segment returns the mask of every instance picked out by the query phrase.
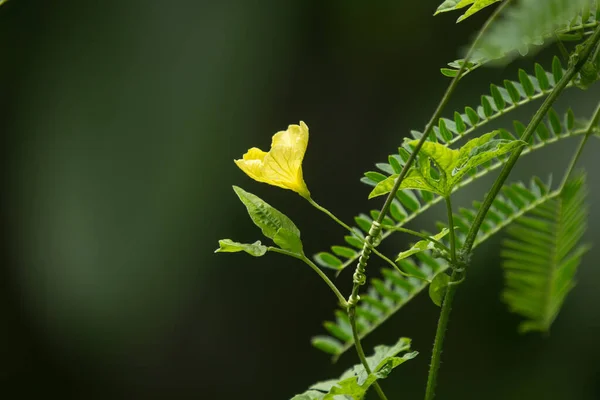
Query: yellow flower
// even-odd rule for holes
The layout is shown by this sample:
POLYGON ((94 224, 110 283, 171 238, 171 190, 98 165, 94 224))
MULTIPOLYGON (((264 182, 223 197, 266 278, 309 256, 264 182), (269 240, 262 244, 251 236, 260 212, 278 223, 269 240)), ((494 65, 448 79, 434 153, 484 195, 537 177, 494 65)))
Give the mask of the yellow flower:
POLYGON ((257 148, 252 148, 239 160, 235 160, 236 165, 254 180, 294 191, 306 198, 310 199, 310 193, 303 179, 302 162, 307 148, 309 135, 308 126, 301 120, 299 125, 290 125, 286 131, 277 132, 273 137, 270 152, 265 152, 257 148))

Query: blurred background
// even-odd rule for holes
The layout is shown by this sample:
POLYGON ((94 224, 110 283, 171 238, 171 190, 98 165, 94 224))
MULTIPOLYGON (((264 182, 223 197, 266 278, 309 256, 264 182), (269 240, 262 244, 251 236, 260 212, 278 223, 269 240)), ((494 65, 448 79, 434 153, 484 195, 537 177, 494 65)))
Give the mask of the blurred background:
MULTIPOLYGON (((438 69, 458 57, 491 10, 455 26, 458 13, 431 17, 440 0, 414 1, 210 1, 174 0, 41 1, 11 0, 0 8, 0 122, 3 171, 0 297, 0 380, 4 392, 23 398, 54 395, 80 399, 109 398, 288 399, 314 382, 336 376, 357 361, 351 351, 333 366, 328 357, 310 346, 310 337, 324 332, 320 323, 332 316, 336 300, 308 266, 275 254, 258 259, 242 254, 212 254, 221 237, 245 242, 263 239, 230 188, 232 183, 256 194, 289 215, 300 226, 308 254, 341 242, 344 232, 308 206, 298 195, 249 180, 232 162, 252 146, 268 149, 272 134, 304 119, 312 131, 304 166, 305 178, 315 198, 348 222, 360 212, 381 206, 380 200, 367 202, 368 188, 358 181, 362 174, 395 150, 411 129, 422 129, 449 82, 438 69)), ((441 399, 600 399, 600 293, 599 246, 586 255, 578 273, 578 286, 569 296, 549 336, 517 334, 518 319, 499 300, 502 282, 497 238, 478 249, 469 278, 458 293, 445 346, 438 393, 441 399)), ((363 342, 369 354, 376 343, 394 344, 398 336, 409 336, 421 356, 402 366, 383 384, 391 399, 422 398, 439 309, 423 294, 363 342)), ((519 65, 532 72, 532 59, 525 58, 507 67, 483 69, 465 78, 444 115, 476 103, 492 82, 515 78, 519 65)), ((576 143, 567 141, 522 159, 511 180, 561 171, 576 143)), ((599 97, 598 86, 584 92, 571 88, 556 106, 561 112, 570 104, 579 116, 590 115, 599 97)), ((598 235, 600 185, 590 177, 590 242, 598 235)), ((458 193, 456 207, 482 197, 494 175, 458 193)), ((598 170, 597 140, 592 140, 580 161, 591 172, 598 170)), ((436 207, 412 226, 431 230, 444 210, 436 207)), ((527 119, 537 103, 498 121, 497 126, 511 127, 512 118, 527 119)), ((398 235, 381 246, 390 255, 407 245, 407 238, 398 235)), ((351 273, 346 271, 337 279, 345 294, 350 290, 351 273)), ((556 47, 538 55, 547 67, 556 47)))

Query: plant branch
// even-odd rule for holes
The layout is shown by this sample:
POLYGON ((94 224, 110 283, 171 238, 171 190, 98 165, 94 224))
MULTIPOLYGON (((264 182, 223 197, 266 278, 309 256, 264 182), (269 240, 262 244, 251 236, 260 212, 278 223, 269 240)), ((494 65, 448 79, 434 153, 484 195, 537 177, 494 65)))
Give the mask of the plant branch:
POLYGON ((458 267, 456 252, 456 243, 454 223, 451 198, 449 194, 445 199, 447 211, 448 224, 450 232, 449 234, 450 240, 450 254, 452 263, 454 268, 458 267))
MULTIPOLYGON (((412 275, 408 274, 401 270, 399 268, 393 261, 382 253, 378 251, 375 247, 371 245, 364 239, 358 236, 353 228, 349 226, 327 209, 319 204, 311 198, 308 198, 309 203, 313 206, 327 215, 337 223, 346 229, 355 237, 362 242, 363 245, 368 245, 373 252, 384 261, 394 268, 403 275, 412 277, 412 275)), ((418 234, 415 236, 419 236, 419 234, 413 231, 407 230, 414 234, 418 234)))
POLYGON ((432 356, 428 377, 425 400, 432 400, 435 395, 435 387, 437 383, 437 376, 440 365, 442 349, 449 320, 452 304, 458 285, 462 280, 459 279, 460 272, 454 270, 445 294, 437 327, 432 356))
MULTIPOLYGON (((587 46, 578 54, 571 58, 573 61, 563 76, 535 114, 520 139, 526 142, 529 140, 548 111, 564 89, 571 80, 583 66, 598 42, 600 41, 600 28, 597 28, 594 33, 589 39, 587 46)), ((470 253, 474 242, 487 213, 493 202, 521 154, 523 146, 511 154, 481 206, 468 233, 464 244, 461 250, 464 254, 470 253)))
MULTIPOLYGON (((355 347, 360 360, 367 374, 371 374, 371 370, 366 359, 366 357, 362 347, 356 326, 356 316, 355 307, 349 307, 347 311, 349 319, 353 334, 355 347)), ((381 400, 388 400, 382 389, 376 380, 373 385, 377 393, 381 400)))

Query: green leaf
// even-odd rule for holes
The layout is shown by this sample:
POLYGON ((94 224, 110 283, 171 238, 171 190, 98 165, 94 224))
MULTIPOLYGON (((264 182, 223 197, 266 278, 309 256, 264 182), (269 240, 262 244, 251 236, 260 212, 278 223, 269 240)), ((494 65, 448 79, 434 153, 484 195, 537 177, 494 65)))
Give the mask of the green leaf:
POLYGON ((472 5, 464 14, 460 16, 457 22, 459 22, 465 19, 486 7, 501 0, 446 0, 439 6, 434 15, 436 15, 439 13, 460 9, 469 5, 472 5))
POLYGON ((339 270, 342 266, 342 261, 338 258, 331 254, 326 252, 322 252, 315 255, 314 258, 315 262, 321 266, 324 267, 336 270, 339 270))
POLYGON ((545 91, 549 90, 550 86, 550 84, 546 73, 544 69, 540 64, 536 63, 535 66, 535 74, 539 84, 541 91, 545 91))
POLYGON ((502 111, 506 107, 506 103, 499 89, 496 85, 492 84, 491 86, 490 84, 490 90, 495 104, 498 110, 502 111))
POLYGON ((246 207, 249 215, 254 223, 261 229, 263 234, 274 241, 281 248, 298 254, 302 254, 302 243, 300 239, 300 231, 292 221, 286 216, 255 195, 245 191, 237 186, 233 186, 234 191, 242 202, 246 207))
POLYGON ((562 65, 560 59, 556 56, 554 56, 552 64, 552 73, 555 83, 560 81, 563 75, 563 70, 562 65))
POLYGON ((417 356, 418 352, 408 352, 410 349, 410 339, 404 338, 400 338, 398 342, 392 346, 376 346, 374 354, 366 359, 368 365, 371 370, 369 375, 362 364, 358 364, 344 372, 339 379, 324 381, 313 385, 304 393, 295 396, 291 400, 337 400, 343 398, 337 396, 348 396, 344 398, 356 400, 363 400, 369 388, 378 380, 387 378, 393 369, 405 362, 412 359, 417 356), (402 356, 398 355, 404 352, 402 356))
POLYGON ((530 45, 542 46, 546 42, 551 43, 557 31, 569 25, 571 21, 578 19, 584 6, 589 5, 590 0, 521 0, 512 4, 503 17, 490 27, 481 38, 478 56, 482 59, 496 59, 511 55, 515 56, 519 53, 523 55, 527 54, 530 45))
POLYGON ((458 155, 450 171, 451 177, 448 183, 450 190, 461 180, 466 173, 470 170, 499 156, 510 152, 523 146, 525 142, 519 140, 493 139, 500 131, 494 131, 478 138, 472 139, 459 149, 458 155))
POLYGON ((581 174, 572 177, 555 197, 531 210, 528 214, 521 217, 508 229, 509 238, 504 241, 501 254, 505 276, 505 287, 502 297, 512 311, 526 318, 519 326, 520 332, 535 331, 547 332, 557 316, 566 297, 575 284, 574 276, 583 256, 589 247, 580 243, 586 228, 588 208, 586 198, 585 176, 581 174))
POLYGON ((467 1, 465 5, 465 1, 461 0, 445 0, 437 9, 434 15, 444 12, 452 11, 466 6, 472 3, 476 0, 467 1), (460 6, 459 7, 459 3, 464 3, 460 6))
POLYGON ((519 80, 524 90, 526 95, 531 98, 535 93, 535 88, 532 81, 530 77, 523 69, 519 69, 518 76, 519 74, 519 80))
MULTIPOLYGON (((431 186, 429 182, 417 171, 411 169, 411 171, 407 174, 400 187, 399 190, 408 189, 416 189, 429 191, 437 194, 439 190, 436 186, 431 186)), ((393 187, 397 178, 398 178, 399 174, 395 174, 378 183, 369 195, 369 199, 389 193, 393 187)))
POLYGON ((435 276, 431 283, 429 287, 429 295, 434 304, 441 307, 448 285, 450 278, 446 273, 442 272, 435 276))
MULTIPOLYGON (((436 245, 433 241, 427 240, 421 240, 412 246, 409 250, 400 252, 395 262, 397 262, 417 253, 428 250, 435 249, 436 245)), ((449 228, 444 228, 441 232, 434 236, 431 237, 437 241, 439 241, 449 233, 449 228)))
POLYGON ((320 350, 333 355, 338 354, 342 348, 342 344, 337 340, 331 337, 327 336, 317 336, 312 339, 311 343, 314 347, 320 350))
POLYGON ((277 244, 280 248, 288 250, 294 253, 299 255, 303 254, 303 247, 302 242, 300 239, 299 234, 283 227, 278 230, 276 234, 273 238, 274 243, 277 244))
POLYGON ((262 256, 266 253, 268 249, 266 246, 262 245, 260 241, 257 241, 251 244, 247 244, 235 242, 229 239, 223 239, 219 241, 219 249, 216 250, 215 253, 223 252, 230 253, 239 252, 243 251, 253 256, 258 257, 262 256))
MULTIPOLYGON (((518 140, 498 139, 492 139, 501 131, 495 131, 471 140, 458 150, 449 149, 446 145, 434 142, 425 142, 420 150, 418 166, 413 166, 398 189, 415 189, 428 191, 446 197, 450 195, 453 189, 470 170, 495 158, 523 146, 526 143, 518 140), (435 164, 439 177, 434 177, 429 164, 429 160, 435 164)), ((371 198, 390 193, 399 174, 394 174, 377 184, 368 197, 371 198)), ((414 146, 419 142, 415 139, 408 144, 414 146)))

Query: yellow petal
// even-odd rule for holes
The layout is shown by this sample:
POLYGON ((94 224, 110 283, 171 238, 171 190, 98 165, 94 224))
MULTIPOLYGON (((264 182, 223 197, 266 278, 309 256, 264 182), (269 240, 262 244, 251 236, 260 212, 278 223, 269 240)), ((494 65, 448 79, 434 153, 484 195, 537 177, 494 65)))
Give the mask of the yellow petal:
POLYGON ((234 161, 238 167, 254 180, 265 182, 262 178, 263 161, 267 153, 257 148, 251 148, 245 155, 244 153, 243 159, 235 160, 234 161))
POLYGON ((302 168, 302 162, 307 148, 309 135, 307 125, 301 121, 299 125, 290 125, 286 131, 280 131, 273 136, 271 148, 268 154, 257 148, 250 149, 244 156, 242 160, 235 160, 236 164, 248 175, 255 180, 294 191, 309 199, 310 193, 303 179, 302 168))

